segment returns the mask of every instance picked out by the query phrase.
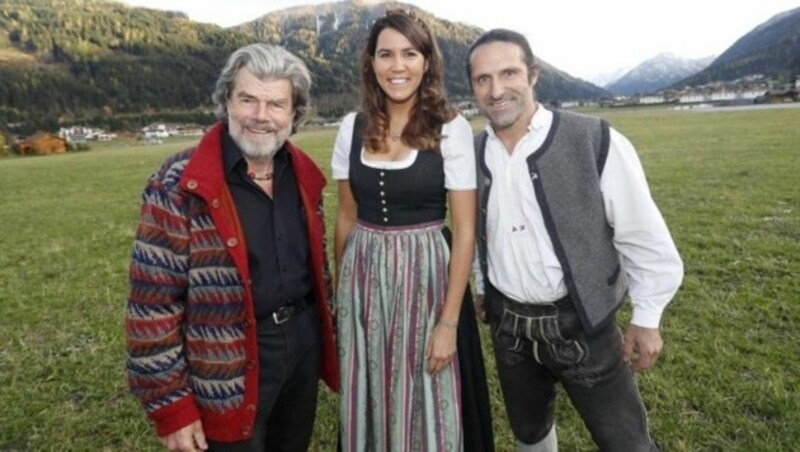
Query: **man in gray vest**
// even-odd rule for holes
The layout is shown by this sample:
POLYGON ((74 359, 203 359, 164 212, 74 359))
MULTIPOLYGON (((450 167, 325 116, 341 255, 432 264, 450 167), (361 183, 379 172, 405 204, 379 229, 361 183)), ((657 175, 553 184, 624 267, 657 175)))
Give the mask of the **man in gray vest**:
POLYGON ((476 309, 490 322, 497 367, 509 420, 521 451, 557 451, 554 423, 555 383, 561 383, 601 451, 629 452, 659 450, 648 434, 646 413, 632 373, 650 369, 663 347, 658 327, 662 311, 681 285, 683 266, 668 229, 649 192, 643 170, 632 144, 603 120, 544 108, 535 101, 533 91, 540 71, 526 39, 517 32, 493 29, 480 37, 470 50, 467 71, 478 107, 490 123, 476 139, 479 202, 477 280, 479 295, 485 285, 485 304, 476 309), (628 292, 634 305, 631 323, 622 337, 614 315, 628 292))

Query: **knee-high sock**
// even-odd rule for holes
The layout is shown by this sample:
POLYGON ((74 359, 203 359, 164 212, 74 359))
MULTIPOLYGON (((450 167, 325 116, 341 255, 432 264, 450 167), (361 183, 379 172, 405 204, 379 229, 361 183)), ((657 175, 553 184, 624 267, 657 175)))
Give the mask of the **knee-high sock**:
POLYGON ((558 445, 556 432, 554 423, 547 435, 540 441, 534 444, 529 445, 518 441, 517 444, 517 452, 558 452, 558 445))

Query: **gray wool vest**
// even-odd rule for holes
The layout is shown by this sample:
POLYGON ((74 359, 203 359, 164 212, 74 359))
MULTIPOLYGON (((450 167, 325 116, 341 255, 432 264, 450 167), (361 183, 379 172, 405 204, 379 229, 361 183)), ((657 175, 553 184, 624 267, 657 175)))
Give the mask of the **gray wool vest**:
MULTIPOLYGON (((603 120, 574 113, 555 110, 552 126, 542 146, 526 160, 536 199, 541 209, 546 227, 557 257, 563 270, 565 283, 585 330, 589 333, 597 330, 612 318, 627 292, 627 278, 621 267, 618 253, 613 244, 614 230, 607 222, 600 186, 600 179, 609 150, 609 124, 603 120)), ((488 282, 486 224, 487 206, 492 183, 492 178, 484 159, 487 136, 485 131, 475 137, 476 160, 479 209, 477 229, 478 256, 484 280, 488 282)))

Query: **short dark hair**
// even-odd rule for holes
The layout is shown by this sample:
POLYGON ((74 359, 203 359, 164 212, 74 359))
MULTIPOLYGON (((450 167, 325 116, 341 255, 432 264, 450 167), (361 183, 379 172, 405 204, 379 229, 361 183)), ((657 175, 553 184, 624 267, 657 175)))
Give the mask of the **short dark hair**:
POLYGON ((493 29, 486 32, 477 39, 474 44, 470 47, 466 64, 467 75, 471 86, 471 58, 474 52, 478 47, 495 42, 504 42, 516 45, 523 51, 525 64, 528 69, 529 81, 539 69, 539 64, 538 60, 533 53, 527 40, 521 33, 506 29, 493 29))

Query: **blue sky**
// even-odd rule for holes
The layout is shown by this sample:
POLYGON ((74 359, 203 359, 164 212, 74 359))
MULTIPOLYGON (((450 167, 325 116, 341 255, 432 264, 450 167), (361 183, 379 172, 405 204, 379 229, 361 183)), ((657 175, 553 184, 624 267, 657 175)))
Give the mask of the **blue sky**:
MULTIPOLYGON (((588 78, 593 75, 633 66, 660 53, 669 52, 683 57, 694 58, 720 54, 740 37, 776 14, 800 6, 800 0, 746 0, 739 2, 721 2, 713 0, 676 0, 655 2, 644 0, 606 0, 601 2, 585 0, 562 0, 550 2, 499 0, 484 2, 457 0, 411 0, 406 1, 447 20, 467 23, 486 29, 501 27, 513 29, 527 35, 534 51, 539 57, 574 76, 588 78), (520 5, 526 5, 523 12, 520 5)), ((293 6, 322 3, 318 0, 121 0, 128 4, 159 9, 183 11, 193 20, 229 26, 252 20, 269 12, 293 6)))

